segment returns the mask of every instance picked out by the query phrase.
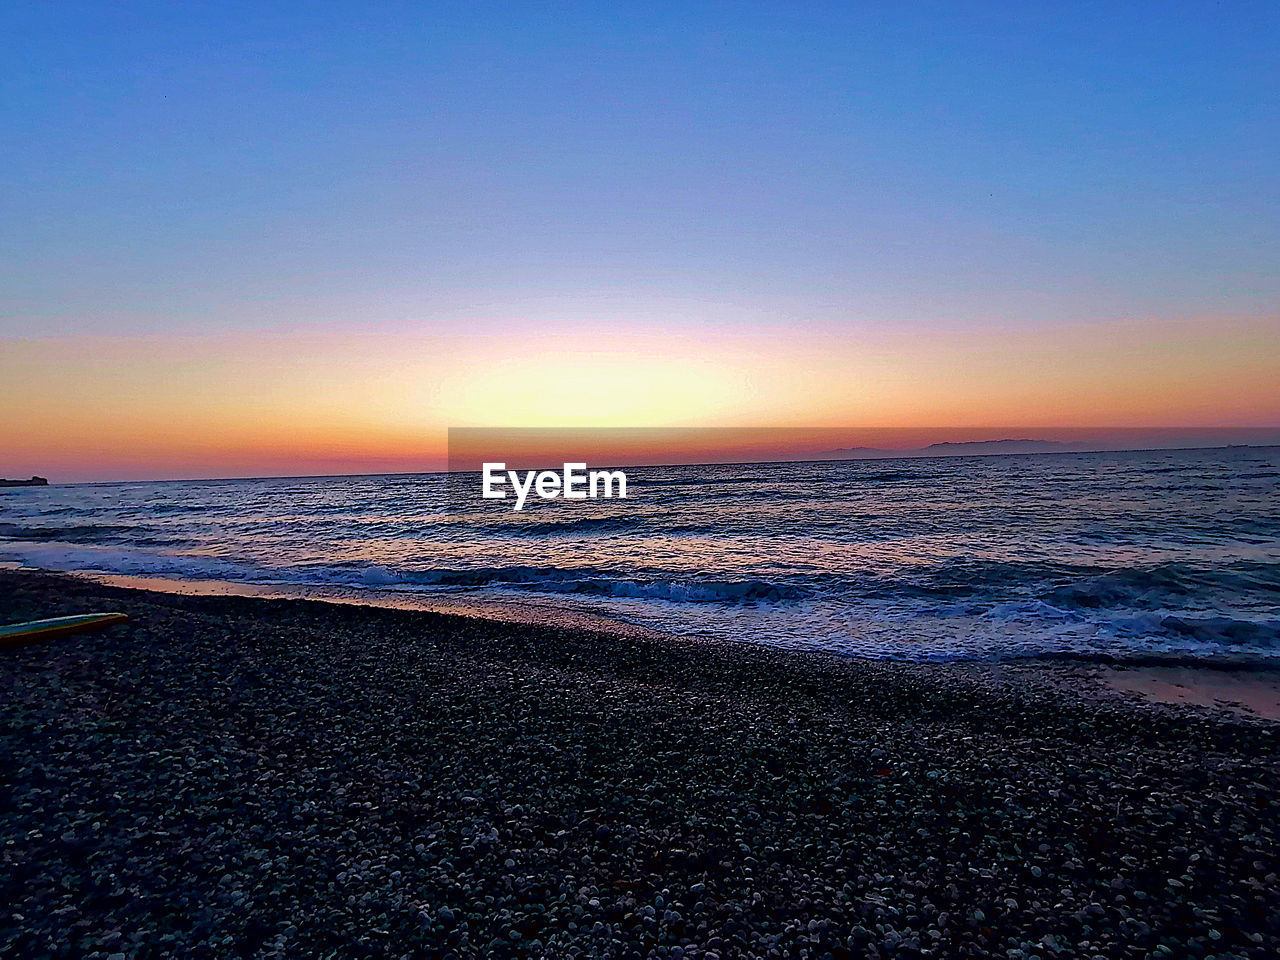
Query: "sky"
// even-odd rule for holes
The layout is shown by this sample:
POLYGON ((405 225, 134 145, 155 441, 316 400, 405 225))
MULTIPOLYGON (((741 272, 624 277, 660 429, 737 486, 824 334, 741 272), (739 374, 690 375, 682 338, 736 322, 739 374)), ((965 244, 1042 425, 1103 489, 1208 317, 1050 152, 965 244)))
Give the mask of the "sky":
POLYGON ((1280 6, 1270 3, 929 4, 15 3, 0 6, 0 410, 0 474, 82 479, 371 472, 438 468, 448 426, 790 426, 971 430, 981 440, 997 429, 1280 427, 1280 6))

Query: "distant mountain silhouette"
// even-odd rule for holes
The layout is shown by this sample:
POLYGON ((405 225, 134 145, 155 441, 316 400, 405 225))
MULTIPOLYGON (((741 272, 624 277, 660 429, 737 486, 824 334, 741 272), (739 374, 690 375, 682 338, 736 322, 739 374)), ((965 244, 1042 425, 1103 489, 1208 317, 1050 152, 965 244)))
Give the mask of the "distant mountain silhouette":
POLYGON ((986 441, 942 442, 933 443, 921 448, 901 449, 879 448, 861 446, 835 449, 823 452, 820 456, 843 459, 867 459, 893 457, 921 457, 966 456, 1063 452, 1082 452, 1097 449, 1097 445, 1078 442, 1006 438, 986 441))
POLYGON ((1088 445, 1046 440, 1016 439, 1001 439, 990 441, 947 442, 934 443, 922 449, 928 453, 1029 453, 1052 452, 1083 447, 1088 445))

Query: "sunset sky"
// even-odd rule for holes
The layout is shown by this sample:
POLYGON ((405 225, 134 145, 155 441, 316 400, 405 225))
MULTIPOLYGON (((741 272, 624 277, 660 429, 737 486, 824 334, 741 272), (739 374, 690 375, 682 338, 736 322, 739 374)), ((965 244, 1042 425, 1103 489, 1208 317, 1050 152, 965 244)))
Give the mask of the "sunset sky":
POLYGON ((442 467, 448 426, 788 426, 918 428, 921 438, 1065 428, 1280 426, 1280 7, 1273 3, 1165 4, 104 4, 16 2, 0 9, 0 474, 69 480, 402 471, 442 467))

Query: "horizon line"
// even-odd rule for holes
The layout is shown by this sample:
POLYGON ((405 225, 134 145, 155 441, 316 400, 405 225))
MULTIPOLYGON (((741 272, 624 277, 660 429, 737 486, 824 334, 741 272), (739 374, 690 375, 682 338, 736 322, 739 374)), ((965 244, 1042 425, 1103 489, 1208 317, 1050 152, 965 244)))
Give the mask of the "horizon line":
MULTIPOLYGON (((705 466, 758 466, 762 465, 940 459, 973 459, 1026 456, 1057 456, 1086 454, 1207 451, 1215 450, 1280 448, 1280 441, 1273 443, 1245 443, 1181 446, 1088 448, 1057 450, 963 453, 949 452, 932 455, 918 453, 938 444, 895 451, 885 448, 861 448, 882 451, 885 455, 858 457, 854 456, 804 457, 793 459, 699 461, 634 464, 604 464, 599 469, 614 469, 626 467, 638 469, 656 469, 705 466)), ((171 477, 59 482, 50 481, 44 488, 53 487, 147 483, 200 483, 266 480, 299 480, 462 475, 479 472, 476 468, 387 472, 315 474, 280 474, 245 476, 171 477)), ((1006 442, 1001 440, 981 441, 939 442, 951 446, 1006 442)), ((1068 441, 1025 441, 1020 438, 1009 438, 1014 442, 1058 442, 1068 445, 1068 441)))

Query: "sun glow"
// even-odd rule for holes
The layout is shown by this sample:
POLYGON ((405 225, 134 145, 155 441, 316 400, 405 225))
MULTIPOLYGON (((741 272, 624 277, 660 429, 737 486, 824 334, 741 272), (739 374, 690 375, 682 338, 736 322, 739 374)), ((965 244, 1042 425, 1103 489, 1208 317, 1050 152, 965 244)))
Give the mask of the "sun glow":
POLYGON ((1263 317, 1166 322, 1163 340, 1140 323, 1064 324, 1033 336, 956 330, 923 338, 911 331, 715 327, 692 333, 641 325, 613 327, 603 332, 511 321, 461 321, 380 335, 364 329, 299 333, 16 341, 0 353, 0 404, 23 413, 0 423, 5 472, 69 477, 178 476, 405 471, 441 468, 448 427, 873 427, 940 430, 1005 424, 1023 428, 1269 426, 1280 423, 1280 324, 1263 317))

